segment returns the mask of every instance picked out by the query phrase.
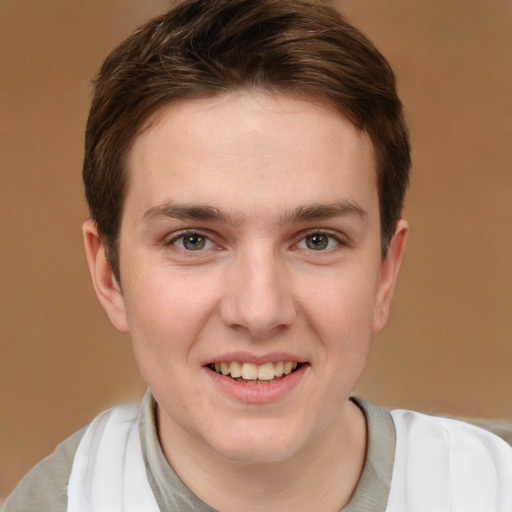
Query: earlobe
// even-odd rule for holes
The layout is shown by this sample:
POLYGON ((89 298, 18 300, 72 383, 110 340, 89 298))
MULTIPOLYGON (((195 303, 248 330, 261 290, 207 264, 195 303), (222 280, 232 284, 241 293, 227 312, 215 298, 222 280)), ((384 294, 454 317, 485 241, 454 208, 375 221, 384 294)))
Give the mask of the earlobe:
POLYGON ((110 264, 107 259, 104 247, 98 232, 96 224, 93 220, 89 219, 83 224, 82 229, 85 251, 91 277, 96 294, 101 304, 108 316, 111 322, 120 332, 128 332, 128 325, 124 298, 120 287, 115 278, 110 264))
POLYGON ((377 294, 373 317, 372 332, 374 333, 382 329, 388 320, 391 303, 393 296, 396 282, 405 251, 409 227, 405 220, 401 219, 398 223, 394 234, 390 242, 388 252, 381 264, 377 294))

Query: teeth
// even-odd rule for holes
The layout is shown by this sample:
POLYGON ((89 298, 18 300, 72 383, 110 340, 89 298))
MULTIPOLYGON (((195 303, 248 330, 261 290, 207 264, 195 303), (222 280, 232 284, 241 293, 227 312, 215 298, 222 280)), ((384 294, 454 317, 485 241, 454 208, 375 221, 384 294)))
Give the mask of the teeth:
POLYGON ((270 362, 259 365, 253 363, 232 361, 233 362, 218 362, 213 365, 216 372, 225 376, 229 375, 234 379, 241 381, 251 381, 255 383, 259 381, 267 382, 289 374, 298 367, 297 361, 286 361, 270 362))
POLYGON ((230 373, 232 378, 237 378, 242 376, 242 367, 240 363, 234 361, 230 363, 230 373))
POLYGON ((229 372, 230 374, 230 365, 229 365, 225 362, 221 362, 220 364, 220 368, 222 375, 226 376, 229 372))
POLYGON ((258 375, 258 368, 255 364, 249 363, 243 363, 242 368, 242 378, 245 380, 253 380, 257 379, 258 375))
POLYGON ((257 376, 259 380, 272 380, 274 377, 274 367, 273 363, 270 362, 265 364, 258 367, 257 370, 257 376))

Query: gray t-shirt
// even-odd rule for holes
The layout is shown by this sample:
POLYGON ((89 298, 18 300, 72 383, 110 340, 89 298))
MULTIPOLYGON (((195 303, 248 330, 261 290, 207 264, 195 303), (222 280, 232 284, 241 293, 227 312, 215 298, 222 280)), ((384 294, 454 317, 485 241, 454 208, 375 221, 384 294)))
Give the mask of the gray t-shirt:
MULTIPOLYGON (((366 459, 360 480, 349 503, 344 507, 342 512, 372 512, 385 511, 388 499, 393 467, 396 438, 393 421, 388 409, 378 407, 360 399, 353 399, 365 415, 368 431, 368 441, 366 459)), ((38 464, 25 476, 5 503, 4 512, 24 512, 35 509, 39 512, 64 512, 67 508, 67 486, 76 450, 86 428, 84 428, 60 444, 53 453, 38 464)), ((215 512, 215 510, 197 497, 187 488, 170 466, 161 449, 158 439, 156 425, 156 404, 152 395, 148 392, 143 400, 139 417, 139 428, 142 451, 146 467, 146 473, 157 502, 162 511, 197 512, 215 512)))

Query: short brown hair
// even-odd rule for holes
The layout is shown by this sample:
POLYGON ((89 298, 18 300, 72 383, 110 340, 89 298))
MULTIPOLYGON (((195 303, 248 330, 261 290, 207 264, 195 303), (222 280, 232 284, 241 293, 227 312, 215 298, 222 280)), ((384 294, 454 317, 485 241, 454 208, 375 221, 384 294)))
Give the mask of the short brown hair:
POLYGON ((384 57, 365 36, 346 21, 341 14, 324 2, 304 0, 190 0, 181 3, 136 31, 106 58, 95 81, 95 92, 87 125, 83 176, 91 217, 96 223, 115 276, 119 280, 118 240, 124 199, 128 179, 124 166, 127 153, 143 124, 157 109, 170 102, 207 96, 245 88, 287 93, 332 105, 359 129, 366 131, 371 138, 376 157, 383 256, 401 215, 411 160, 408 134, 401 103, 397 95, 394 74, 384 57))

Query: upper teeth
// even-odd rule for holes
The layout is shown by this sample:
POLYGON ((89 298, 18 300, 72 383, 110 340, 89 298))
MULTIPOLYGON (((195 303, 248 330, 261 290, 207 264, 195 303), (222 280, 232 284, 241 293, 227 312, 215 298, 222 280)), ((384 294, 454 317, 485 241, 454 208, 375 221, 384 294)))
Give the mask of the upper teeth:
POLYGON ((245 362, 241 363, 236 361, 230 362, 220 362, 214 364, 215 371, 224 375, 231 375, 232 378, 242 378, 245 380, 271 380, 277 377, 281 377, 283 374, 287 375, 297 368, 298 364, 299 363, 290 361, 268 362, 261 365, 245 362))

